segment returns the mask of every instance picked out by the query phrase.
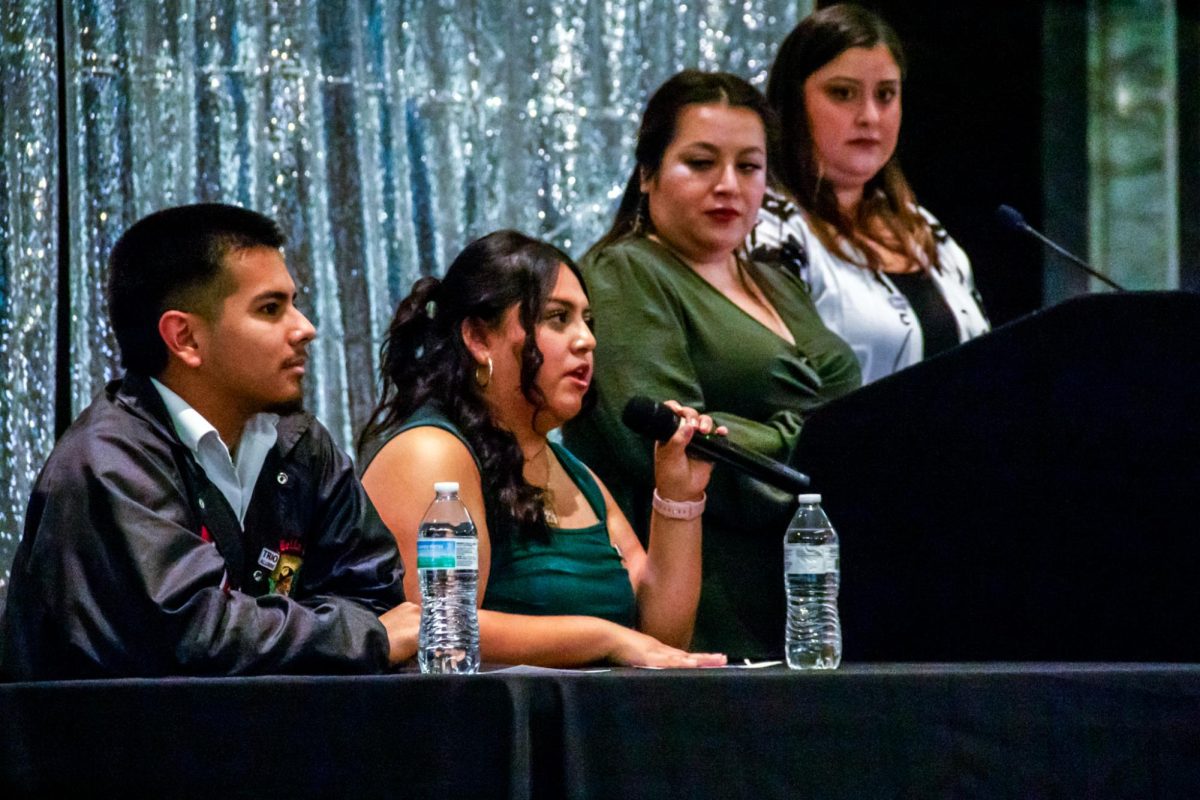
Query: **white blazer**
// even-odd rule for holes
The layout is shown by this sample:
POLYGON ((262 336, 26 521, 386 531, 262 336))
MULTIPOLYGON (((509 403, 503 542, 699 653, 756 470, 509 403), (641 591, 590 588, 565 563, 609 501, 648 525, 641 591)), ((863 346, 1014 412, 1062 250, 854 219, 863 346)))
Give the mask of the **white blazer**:
MULTIPOLYGON (((920 322, 907 299, 886 274, 859 266, 826 249, 809 226, 805 212, 780 194, 769 190, 747 243, 753 259, 794 270, 810 288, 815 305, 824 323, 850 345, 860 363, 864 385, 922 360, 924 344, 920 322)), ((974 282, 969 259, 933 216, 922 208, 921 213, 929 220, 935 237, 938 263, 929 273, 956 318, 960 343, 991 330, 974 282)))

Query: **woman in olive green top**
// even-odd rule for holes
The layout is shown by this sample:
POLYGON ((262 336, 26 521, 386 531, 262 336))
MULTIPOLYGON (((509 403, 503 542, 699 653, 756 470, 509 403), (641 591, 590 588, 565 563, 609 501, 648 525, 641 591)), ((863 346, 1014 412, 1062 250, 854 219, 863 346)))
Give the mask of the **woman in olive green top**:
MULTIPOLYGON (((577 267, 557 248, 511 231, 499 231, 469 244, 451 265, 444 279, 422 278, 398 308, 385 340, 382 356, 383 396, 360 441, 364 488, 395 537, 407 564, 414 564, 418 528, 437 481, 456 480, 479 533, 480 644, 483 661, 568 666, 600 661, 642 665, 685 667, 723 665, 724 655, 687 653, 699 593, 701 516, 711 465, 689 459, 683 450, 695 431, 713 432, 712 419, 672 404, 684 422, 670 441, 657 448, 650 480, 657 491, 649 545, 645 549, 601 483, 563 447, 549 442, 546 434, 579 412, 590 384, 594 345, 588 300, 577 267)), ((417 570, 404 576, 407 595, 419 599, 417 570)))
MULTIPOLYGON (((703 410, 728 429, 731 441, 786 463, 793 455, 806 411, 861 384, 858 364, 850 348, 823 325, 802 282, 782 269, 749 261, 739 251, 756 218, 765 188, 766 161, 774 120, 761 94, 733 75, 687 71, 668 80, 649 101, 639 133, 636 167, 612 229, 584 258, 584 271, 596 316, 596 408, 565 426, 565 443, 596 470, 640 533, 645 530, 652 500, 643 488, 651 471, 651 447, 619 422, 624 405, 634 395, 673 400, 703 410)), ((785 608, 781 542, 795 498, 720 466, 714 473, 704 525, 703 582, 695 633, 695 644, 741 657, 766 657, 781 654, 785 608)))

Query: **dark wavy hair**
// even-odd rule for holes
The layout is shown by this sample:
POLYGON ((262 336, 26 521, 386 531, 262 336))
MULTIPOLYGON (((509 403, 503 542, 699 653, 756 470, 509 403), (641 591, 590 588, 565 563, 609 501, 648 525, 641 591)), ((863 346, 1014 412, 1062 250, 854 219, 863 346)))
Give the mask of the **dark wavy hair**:
MULTIPOLYGON (((537 414, 545 399, 535 383, 544 358, 536 344, 536 328, 563 264, 585 285, 579 268, 562 250, 513 230, 501 230, 472 241, 454 260, 443 279, 423 276, 398 306, 381 349, 382 396, 359 438, 360 458, 370 443, 432 400, 460 430, 479 458, 484 495, 488 498, 489 523, 507 514, 521 535, 544 540, 548 535, 544 512, 545 490, 528 483, 523 477, 524 456, 513 434, 496 425, 474 376, 476 364, 461 335, 464 321, 480 323, 495 331, 507 311, 516 305, 525 336, 521 361, 520 389, 537 414)), ((502 536, 503 526, 488 524, 493 536, 502 536)))
POLYGON ((857 261, 855 253, 846 247, 847 242, 861 252, 869 269, 880 270, 883 262, 867 240, 893 251, 909 256, 905 243, 913 241, 924 254, 928 265, 937 264, 936 245, 931 226, 917 209, 915 196, 904 176, 895 153, 867 184, 855 218, 842 213, 832 186, 822 180, 805 103, 804 84, 812 74, 850 48, 873 48, 882 43, 889 51, 905 77, 906 59, 900 38, 887 22, 871 11, 849 2, 817 10, 799 23, 783 41, 770 70, 766 98, 777 113, 787 134, 772 155, 773 176, 814 219, 814 232, 827 248, 857 261), (895 238, 895 242, 883 241, 867 235, 872 219, 881 220, 895 238))
POLYGON ((685 70, 671 77, 659 87, 649 99, 639 128, 635 152, 636 162, 610 229, 590 250, 595 251, 637 232, 653 232, 647 203, 643 202, 642 179, 651 179, 657 174, 666 151, 675 137, 678 118, 687 106, 697 104, 724 103, 732 107, 748 108, 759 116, 763 124, 769 152, 773 149, 778 133, 777 116, 761 93, 741 77, 729 73, 685 70))
POLYGON ((285 236, 273 220, 252 210, 224 204, 206 203, 163 209, 136 221, 119 239, 110 254, 107 296, 109 318, 118 343, 122 363, 125 369, 154 377, 162 372, 168 360, 167 348, 158 331, 158 322, 165 311, 175 309, 200 314, 211 322, 219 312, 220 302, 236 289, 224 261, 231 252, 258 247, 283 248, 285 236))

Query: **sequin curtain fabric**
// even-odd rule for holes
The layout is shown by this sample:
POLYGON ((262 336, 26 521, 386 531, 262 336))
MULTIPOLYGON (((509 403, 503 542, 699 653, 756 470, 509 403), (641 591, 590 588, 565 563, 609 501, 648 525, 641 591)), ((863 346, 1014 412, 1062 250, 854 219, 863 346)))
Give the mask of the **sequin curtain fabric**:
POLYGON ((0 350, 0 576, 0 600, 4 595, 9 567, 17 543, 32 480, 53 443, 56 388, 54 355, 56 345, 58 265, 59 253, 57 191, 59 124, 55 6, 42 0, 7 0, 0 8, 0 78, 0 350))
POLYGON ((8 571, 33 477, 52 444, 58 219, 54 183, 60 157, 68 178, 69 259, 71 406, 76 414, 119 369, 104 310, 105 257, 125 226, 159 207, 197 201, 224 201, 252 207, 278 219, 290 238, 286 256, 302 290, 302 306, 319 327, 307 386, 308 404, 346 446, 374 403, 377 348, 395 303, 422 274, 439 274, 467 240, 499 227, 515 227, 579 253, 603 232, 632 164, 633 136, 648 93, 679 68, 727 69, 763 84, 777 41, 812 8, 812 0, 534 0, 512 3, 489 0, 283 0, 279 2, 65 0, 64 20, 67 151, 56 151, 55 2, 10 0, 4 13, 3 208, 2 352, 7 376, 0 411, 5 428, 4 493, 0 507, 0 576, 8 571))

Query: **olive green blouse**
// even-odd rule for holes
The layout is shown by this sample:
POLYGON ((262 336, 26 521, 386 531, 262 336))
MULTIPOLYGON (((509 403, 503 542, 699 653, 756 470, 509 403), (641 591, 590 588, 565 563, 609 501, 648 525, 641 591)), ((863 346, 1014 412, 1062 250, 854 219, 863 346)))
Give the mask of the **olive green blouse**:
MULTIPOLYGON (((604 482, 646 542, 653 485, 653 447, 621 424, 622 409, 631 397, 642 394, 658 401, 673 399, 707 413, 729 429, 729 440, 784 463, 791 461, 807 411, 861 385, 858 362, 849 346, 822 324, 805 285, 792 274, 752 262, 744 267, 774 307, 796 341, 794 346, 754 319, 662 245, 641 236, 623 240, 584 257, 583 270, 596 323, 595 380, 597 403, 591 412, 566 424, 563 440, 604 482)), ((692 649, 722 651, 733 657, 767 657, 782 653, 784 610, 781 543, 796 498, 718 465, 710 484, 704 522, 704 579, 692 649)))

